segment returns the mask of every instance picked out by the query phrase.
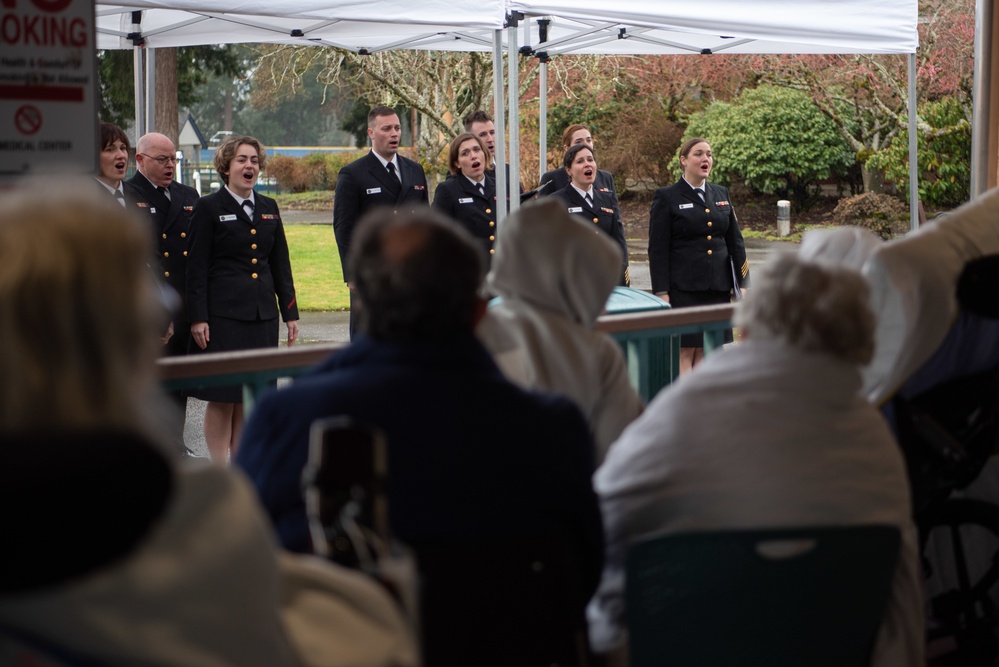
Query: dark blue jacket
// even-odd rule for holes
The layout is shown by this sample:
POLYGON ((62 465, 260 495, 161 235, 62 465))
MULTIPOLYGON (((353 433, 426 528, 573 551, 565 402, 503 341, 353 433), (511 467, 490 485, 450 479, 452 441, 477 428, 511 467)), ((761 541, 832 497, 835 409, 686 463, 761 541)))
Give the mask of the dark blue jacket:
POLYGON ((318 418, 341 415, 381 428, 387 435, 390 527, 394 536, 411 544, 440 540, 560 537, 571 542, 590 595, 597 584, 603 557, 602 520, 591 482, 594 465, 594 446, 584 417, 567 398, 524 391, 504 378, 485 349, 470 333, 442 343, 417 342, 387 343, 361 336, 291 387, 272 391, 261 398, 246 425, 235 462, 250 476, 285 548, 307 553, 310 549, 301 478, 307 460, 310 425, 318 418))

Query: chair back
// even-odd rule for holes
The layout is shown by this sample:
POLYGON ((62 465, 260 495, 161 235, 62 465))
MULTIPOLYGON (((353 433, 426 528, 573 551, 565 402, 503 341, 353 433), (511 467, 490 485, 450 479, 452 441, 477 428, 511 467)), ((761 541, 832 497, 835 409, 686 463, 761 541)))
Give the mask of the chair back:
POLYGON ((743 665, 841 667, 866 665, 887 605, 898 558, 901 537, 897 528, 888 526, 860 526, 789 529, 739 530, 671 535, 650 539, 632 546, 627 556, 626 599, 632 667, 704 665, 743 665))

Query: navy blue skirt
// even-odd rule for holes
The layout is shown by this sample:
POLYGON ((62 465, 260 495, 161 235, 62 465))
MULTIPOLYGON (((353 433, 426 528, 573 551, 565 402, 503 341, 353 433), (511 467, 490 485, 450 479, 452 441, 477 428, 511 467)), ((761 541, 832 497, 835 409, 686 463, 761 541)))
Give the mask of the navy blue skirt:
MULTIPOLYGON (((277 347, 279 340, 279 317, 264 320, 246 321, 227 318, 209 316, 209 343, 203 351, 195 344, 192 336, 188 353, 194 354, 222 352, 273 347, 277 347)), ((243 403, 242 385, 228 385, 191 390, 188 395, 204 401, 232 403, 243 403)))
MULTIPOLYGON (((686 291, 675 289, 670 289, 669 294, 671 308, 678 308, 713 305, 726 304, 731 303, 731 293, 727 291, 686 291)), ((681 335, 681 347, 688 348, 703 348, 703 334, 699 333, 681 335)), ((726 329, 725 334, 725 343, 731 343, 733 339, 732 329, 726 329)))

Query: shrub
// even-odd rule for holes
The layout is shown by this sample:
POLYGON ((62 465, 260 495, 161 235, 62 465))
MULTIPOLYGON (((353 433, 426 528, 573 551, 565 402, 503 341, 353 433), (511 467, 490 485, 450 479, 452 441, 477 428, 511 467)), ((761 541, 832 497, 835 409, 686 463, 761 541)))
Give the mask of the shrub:
MULTIPOLYGON (((711 179, 725 185, 732 177, 741 177, 745 184, 757 191, 794 200, 799 207, 806 209, 817 199, 819 181, 844 173, 854 160, 854 156, 837 128, 819 109, 808 95, 799 91, 767 85, 744 91, 732 103, 714 102, 702 113, 691 117, 683 140, 696 136, 706 137, 716 157, 711 179)), ((671 164, 679 174, 679 159, 675 157, 671 164)))
POLYGON ((364 152, 335 152, 334 153, 318 152, 299 158, 283 155, 274 155, 268 159, 267 170, 268 175, 276 179, 281 189, 296 193, 300 192, 335 189, 338 173, 341 168, 360 157, 364 152))
POLYGON ((312 189, 312 179, 306 164, 302 159, 284 155, 275 155, 269 158, 267 165, 267 174, 278 182, 279 187, 285 190, 293 192, 304 192, 312 189))
MULTIPOLYGON (((919 119, 922 124, 917 134, 917 159, 919 199, 930 209, 954 208, 970 198, 971 128, 967 113, 956 97, 948 97, 937 101, 927 102, 919 107, 919 119)), ((908 129, 906 125, 893 139, 889 147, 871 156, 869 162, 870 167, 884 170, 886 178, 893 182, 902 194, 907 198, 909 189, 908 152, 908 129)))
POLYGON ((909 224, 909 210, 900 200, 889 195, 870 193, 865 193, 840 200, 833 213, 833 222, 840 225, 848 225, 862 227, 880 235, 882 239, 888 240, 895 234, 907 231, 909 224))

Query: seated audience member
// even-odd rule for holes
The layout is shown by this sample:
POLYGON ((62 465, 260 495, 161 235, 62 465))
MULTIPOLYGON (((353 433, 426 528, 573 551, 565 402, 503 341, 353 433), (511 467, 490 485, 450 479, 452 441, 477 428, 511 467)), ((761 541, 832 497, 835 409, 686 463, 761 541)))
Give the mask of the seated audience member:
POLYGON ((285 547, 302 552, 311 549, 300 479, 308 457, 310 425, 318 418, 341 415, 381 429, 386 435, 388 464, 388 512, 392 536, 412 546, 423 577, 446 543, 445 555, 491 543, 444 575, 449 589, 458 583, 465 601, 451 606, 448 613, 463 616, 446 629, 425 609, 440 599, 429 582, 424 590, 424 648, 426 664, 534 664, 518 661, 516 634, 482 639, 496 628, 481 628, 481 621, 500 607, 518 609, 497 620, 512 633, 531 631, 524 600, 513 593, 493 590, 515 565, 513 555, 524 543, 551 540, 567 548, 565 593, 556 601, 573 609, 582 630, 583 608, 595 589, 602 562, 602 533, 599 511, 590 480, 594 467, 594 443, 581 413, 568 399, 528 392, 507 381, 472 331, 486 308, 477 293, 482 277, 481 253, 468 233, 429 208, 407 215, 375 211, 359 225, 348 263, 360 304, 359 335, 348 348, 333 355, 311 375, 262 397, 248 421, 236 462, 251 477, 285 547), (456 646, 475 645, 482 655, 455 656, 456 646))
POLYGON ((17 656, 18 664, 44 664, 42 657, 68 658, 69 664, 269 666, 330 665, 415 665, 418 660, 413 641, 394 602, 376 583, 319 559, 279 552, 249 484, 237 475, 211 466, 187 467, 170 455, 166 413, 173 407, 157 390, 155 367, 160 335, 170 318, 146 263, 154 254, 147 226, 84 181, 76 186, 64 181, 55 193, 48 183, 24 184, 0 197, 0 438, 5 462, 0 467, 0 523, 4 528, 4 567, 0 576, 0 655, 17 656))
POLYGON ((592 330, 619 278, 621 252, 610 238, 565 211, 557 201, 546 200, 523 207, 505 220, 499 233, 497 251, 488 281, 489 291, 503 298, 501 303, 489 309, 476 331, 506 376, 523 387, 566 395, 577 404, 590 424, 594 437, 599 461, 628 424, 641 414, 643 405, 629 381, 626 365, 619 346, 606 335, 592 330))
POLYGON ((591 641, 598 650, 607 651, 623 645, 626 635, 623 601, 624 558, 630 545, 655 535, 713 529, 878 524, 899 526, 903 538, 888 609, 872 655, 872 665, 914 665, 923 664, 923 624, 916 533, 911 521, 909 491, 904 462, 880 414, 858 394, 861 385, 860 366, 871 360, 875 319, 868 305, 868 289, 861 275, 849 270, 823 267, 785 254, 767 264, 756 288, 737 307, 733 323, 746 333, 744 343, 711 356, 686 379, 660 394, 612 447, 593 481, 601 500, 608 541, 607 564, 601 586, 590 605, 591 641))

